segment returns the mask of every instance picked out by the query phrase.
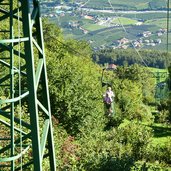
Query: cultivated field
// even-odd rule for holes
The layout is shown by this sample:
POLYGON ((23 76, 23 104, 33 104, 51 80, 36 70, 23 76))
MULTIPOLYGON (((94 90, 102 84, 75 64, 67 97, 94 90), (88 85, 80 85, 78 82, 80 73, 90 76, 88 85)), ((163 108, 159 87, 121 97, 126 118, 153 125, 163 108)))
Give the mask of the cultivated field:
MULTIPOLYGON (((141 38, 137 35, 140 35, 147 31, 151 32, 151 35, 146 37, 141 37, 142 41, 152 42, 152 44, 148 43, 141 46, 141 48, 154 49, 166 50, 167 36, 166 32, 159 36, 158 34, 159 30, 167 28, 167 13, 166 9, 167 5, 165 0, 155 1, 157 0, 139 0, 137 3, 137 0, 122 0, 124 1, 116 0, 77 0, 74 2, 80 2, 78 7, 73 10, 72 12, 68 13, 67 12, 62 15, 58 15, 57 17, 51 18, 51 20, 59 25, 63 30, 65 37, 68 38, 72 37, 81 40, 85 40, 90 42, 93 47, 98 47, 100 46, 105 47, 109 47, 118 46, 117 42, 119 39, 126 38, 130 41, 135 41, 139 42, 141 38), (153 42, 158 41, 161 42, 154 45, 153 42), (84 17, 87 16, 93 17, 90 19, 84 17)), ((169 24, 169 37, 170 35, 171 21, 169 24)), ((169 43, 169 50, 171 46, 169 43)))

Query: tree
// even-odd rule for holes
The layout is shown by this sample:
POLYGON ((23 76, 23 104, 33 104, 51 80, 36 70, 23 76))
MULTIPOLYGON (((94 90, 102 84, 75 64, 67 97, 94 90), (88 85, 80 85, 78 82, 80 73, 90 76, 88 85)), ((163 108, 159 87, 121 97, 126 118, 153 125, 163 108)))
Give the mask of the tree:
POLYGON ((60 36, 60 31, 58 30, 54 32, 55 27, 45 25, 45 30, 49 33, 54 33, 49 35, 46 33, 45 40, 49 40, 49 41, 46 41, 47 67, 50 89, 50 94, 52 106, 52 112, 53 114, 70 134, 77 134, 80 128, 84 127, 87 123, 92 121, 88 119, 91 115, 92 118, 98 117, 99 113, 102 117, 103 104, 102 106, 101 99, 102 91, 101 84, 99 79, 99 66, 95 65, 91 60, 90 56, 91 56, 90 49, 87 43, 85 42, 71 40, 69 41, 64 41, 60 36), (49 37, 51 37, 50 41, 49 37))

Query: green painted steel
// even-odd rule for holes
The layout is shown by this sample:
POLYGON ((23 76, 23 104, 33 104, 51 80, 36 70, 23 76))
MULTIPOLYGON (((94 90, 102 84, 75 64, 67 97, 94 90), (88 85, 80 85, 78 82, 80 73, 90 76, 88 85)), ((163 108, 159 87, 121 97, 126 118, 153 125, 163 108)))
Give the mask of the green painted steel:
POLYGON ((161 72, 157 71, 159 72, 154 72, 153 74, 153 78, 157 79, 156 80, 155 96, 156 103, 160 103, 161 100, 167 99, 169 94, 168 91, 169 93, 168 78, 168 72, 161 72))
POLYGON ((53 136, 49 92, 48 87, 46 65, 44 48, 42 23, 40 13, 39 0, 1 0, 0 3, 0 69, 0 125, 1 128, 0 133, 0 170, 10 169, 11 171, 20 170, 32 170, 39 171, 43 170, 43 163, 46 157, 48 159, 48 163, 49 170, 54 171, 56 170, 56 165, 53 136))

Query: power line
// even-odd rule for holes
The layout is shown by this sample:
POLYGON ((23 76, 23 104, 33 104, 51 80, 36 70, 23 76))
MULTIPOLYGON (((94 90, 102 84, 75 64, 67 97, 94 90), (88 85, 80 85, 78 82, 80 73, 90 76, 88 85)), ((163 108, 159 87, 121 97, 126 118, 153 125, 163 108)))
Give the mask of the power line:
MULTIPOLYGON (((126 29, 120 20, 119 17, 116 12, 113 6, 114 5, 112 5, 110 0, 108 0, 108 2, 110 6, 114 12, 115 15, 119 22, 119 23, 123 29, 126 34, 128 35, 128 33, 126 29)), ((138 55, 141 59, 145 66, 148 67, 148 66, 144 60, 141 55, 135 47, 135 46, 132 42, 131 40, 131 44, 138 55)))
POLYGON ((81 56, 86 57, 86 55, 81 53, 80 52, 75 50, 75 49, 64 43, 59 40, 57 40, 58 42, 72 51, 81 56))
POLYGON ((80 5, 80 8, 84 7, 89 1, 90 3, 90 0, 87 0, 84 4, 80 5))
POLYGON ((170 8, 169 10, 170 7, 169 0, 167 0, 167 52, 168 54, 169 46, 169 16, 170 8))

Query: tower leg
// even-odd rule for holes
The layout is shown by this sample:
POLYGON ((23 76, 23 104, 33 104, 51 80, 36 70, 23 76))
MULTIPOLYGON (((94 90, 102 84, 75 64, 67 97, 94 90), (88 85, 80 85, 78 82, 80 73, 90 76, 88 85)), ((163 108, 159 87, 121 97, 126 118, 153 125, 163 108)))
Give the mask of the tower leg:
POLYGON ((0 138, 0 143, 3 144, 0 148, 0 168, 10 167, 12 171, 24 169, 28 167, 34 168, 35 171, 39 171, 43 170, 43 162, 48 156, 50 171, 56 171, 56 165, 51 116, 50 100, 48 87, 46 65, 44 47, 42 25, 38 0, 9 0, 8 4, 6 0, 2 0, 0 3, 0 22, 4 22, 3 19, 9 19, 9 31, 2 30, 6 27, 4 24, 4 28, 0 28, 0 33, 7 34, 9 34, 9 38, 2 39, 3 36, 0 35, 0 69, 5 68, 4 73, 0 75, 0 92, 4 93, 3 98, 0 97, 0 126, 2 125, 7 135, 9 132, 9 137, 0 138), (7 97, 5 91, 10 88, 9 92, 10 96, 7 97), (9 8, 4 7, 4 5, 9 5, 9 8), (31 4, 33 8, 30 10, 31 4))

